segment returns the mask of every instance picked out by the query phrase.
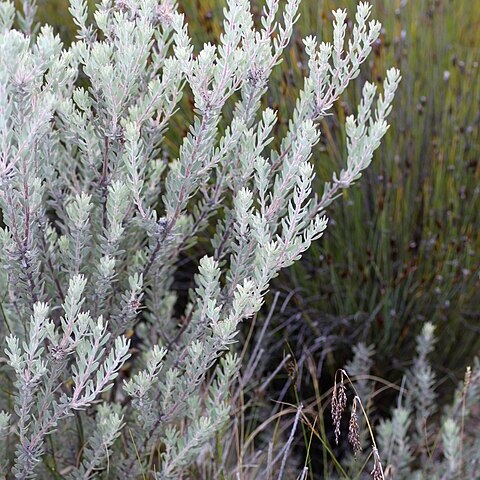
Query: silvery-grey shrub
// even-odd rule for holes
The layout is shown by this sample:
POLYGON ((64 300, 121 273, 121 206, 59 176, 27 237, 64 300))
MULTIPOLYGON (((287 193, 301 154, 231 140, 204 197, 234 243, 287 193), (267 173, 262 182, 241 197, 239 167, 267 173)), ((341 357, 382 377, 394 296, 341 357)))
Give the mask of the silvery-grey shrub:
MULTIPOLYGON (((438 388, 440 383, 436 381, 435 366, 431 365, 429 357, 436 343, 435 326, 429 322, 425 322, 416 340, 415 354, 410 367, 405 369, 405 376, 390 415, 383 417, 376 428, 383 464, 385 480, 434 480, 473 479, 479 478, 480 466, 480 431, 476 427, 480 394, 480 359, 475 356, 471 366, 467 366, 464 378, 455 389, 452 402, 445 402, 441 408, 437 398, 439 393, 438 388)), ((372 359, 374 348, 361 343, 354 348, 354 359, 345 367, 348 374, 355 379, 355 387, 365 405, 369 405, 371 416, 375 416, 375 397, 378 393, 377 378, 371 375, 372 359)), ((352 455, 342 461, 350 473, 351 478, 357 478, 370 453, 370 440, 366 429, 362 424, 363 432, 359 437, 364 451, 356 458, 352 455)))
POLYGON ((100 0, 90 23, 85 0, 71 0, 70 11, 79 30, 75 42, 66 49, 50 27, 35 23, 36 0, 23 0, 20 14, 9 1, 0 3, 0 201, 3 227, 0 231, 2 388, 0 394, 0 472, 21 479, 40 477, 90 478, 108 473, 108 478, 182 478, 201 458, 200 453, 229 421, 229 387, 240 366, 233 346, 240 323, 258 313, 272 278, 297 260, 326 229, 325 208, 345 189, 359 179, 388 127, 386 120, 401 75, 395 68, 387 71, 381 95, 374 84, 366 82, 357 115, 346 118, 347 149, 345 166, 318 195, 311 191, 314 169, 309 158, 320 137, 319 123, 358 73, 380 33, 380 23, 369 19, 370 5, 359 2, 351 34, 347 35, 346 11, 335 11, 333 43, 318 43, 314 36, 304 39, 309 71, 279 150, 270 148, 277 113, 261 105, 270 77, 291 37, 300 0, 266 0, 258 27, 254 23, 248 0, 228 0, 220 40, 195 52, 183 17, 171 0, 100 0), (201 240, 211 254, 201 259, 185 312, 179 319, 175 314, 176 296, 174 277, 180 255, 201 240), (194 118, 175 158, 170 158, 164 139, 185 90, 193 96, 194 118), (234 112, 229 123, 224 116, 227 109, 234 112))

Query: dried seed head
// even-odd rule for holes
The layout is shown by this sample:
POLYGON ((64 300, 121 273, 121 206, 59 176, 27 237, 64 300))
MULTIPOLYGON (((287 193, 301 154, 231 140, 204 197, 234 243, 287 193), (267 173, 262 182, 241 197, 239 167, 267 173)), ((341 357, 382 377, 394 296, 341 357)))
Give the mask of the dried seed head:
POLYGON ((341 417, 346 406, 347 401, 346 390, 344 383, 343 372, 341 372, 341 380, 338 386, 335 379, 335 382, 332 397, 331 407, 332 413, 332 418, 335 429, 335 439, 337 446, 339 442, 341 417))
POLYGON ((372 447, 372 451, 374 462, 374 467, 371 473, 373 480, 384 480, 383 468, 382 467, 379 455, 378 450, 375 446, 372 447))
POLYGON ((295 383, 297 378, 297 367, 295 362, 293 358, 286 363, 285 368, 292 383, 295 383))
POLYGON ((164 2, 157 6, 156 13, 156 17, 159 22, 162 26, 167 27, 171 25, 173 18, 173 9, 170 1, 166 1, 168 2, 164 2))
POLYGON ((254 87, 261 85, 265 82, 264 77, 264 72, 263 68, 259 67, 257 67, 254 65, 249 71, 247 75, 247 82, 254 87))
POLYGON ((115 3, 117 8, 122 12, 128 12, 130 8, 129 2, 125 0, 117 0, 115 3))
POLYGON ((156 230, 155 232, 156 236, 161 237, 164 233, 168 225, 168 221, 166 217, 162 217, 157 221, 156 226, 156 230))
POLYGON ((60 346, 59 346, 54 345, 50 346, 50 353, 53 359, 57 361, 60 361, 64 359, 67 353, 64 348, 60 346))
POLYGON ((353 449, 355 457, 361 452, 360 429, 357 413, 357 405, 358 397, 356 396, 353 401, 350 420, 349 425, 348 439, 353 449))
POLYGON ((472 372, 470 365, 469 367, 468 365, 465 374, 464 381, 463 396, 466 397, 469 386, 471 382, 472 372))

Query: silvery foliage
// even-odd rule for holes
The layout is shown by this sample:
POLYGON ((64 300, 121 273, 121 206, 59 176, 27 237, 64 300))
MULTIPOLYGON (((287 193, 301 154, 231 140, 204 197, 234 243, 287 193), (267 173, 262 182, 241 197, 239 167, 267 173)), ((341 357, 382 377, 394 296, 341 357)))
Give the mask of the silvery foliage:
POLYGON ((476 419, 480 394, 480 360, 475 358, 472 367, 468 367, 463 381, 457 387, 452 404, 446 407, 439 418, 432 418, 434 401, 437 395, 434 369, 431 366, 428 357, 433 350, 436 341, 434 324, 426 322, 417 338, 416 355, 406 376, 406 389, 402 388, 396 407, 392 411, 391 418, 382 420, 378 428, 380 448, 386 467, 385 478, 402 480, 413 479, 424 480, 431 479, 435 480, 461 478, 477 478, 480 467, 480 432, 473 427, 472 419, 476 419), (418 430, 423 424, 423 436, 418 430), (424 460, 418 463, 418 457, 424 460))
POLYGON ((277 120, 276 111, 261 106, 270 75, 289 42, 300 0, 288 0, 280 13, 280 0, 265 0, 260 29, 255 28, 248 0, 228 0, 219 44, 205 44, 196 55, 183 17, 171 0, 101 0, 89 24, 86 0, 72 0, 70 10, 78 29, 76 41, 67 49, 49 26, 38 27, 34 19, 35 1, 23 0, 23 13, 16 13, 12 2, 0 2, 0 200, 4 226, 0 232, 2 320, 2 408, 13 412, 0 414, 1 468, 18 478, 51 477, 55 471, 69 478, 92 478, 107 470, 109 478, 134 478, 141 475, 164 479, 177 478, 195 463, 230 417, 228 389, 239 368, 234 353, 225 354, 234 343, 240 322, 258 313, 272 278, 282 269, 294 263, 327 226, 325 208, 366 169, 388 126, 386 121, 400 77, 398 70, 388 70, 381 95, 374 84, 366 82, 357 116, 346 119, 348 150, 345 168, 328 183, 320 197, 312 192, 314 168, 309 159, 319 139, 319 120, 327 114, 354 77, 380 34, 381 24, 369 19, 370 5, 359 2, 351 38, 346 41, 346 11, 334 11, 334 43, 319 43, 312 36, 304 39, 310 69, 279 151, 269 147, 277 120), (173 279, 181 253, 195 245, 199 237, 210 240, 210 255, 201 259, 188 305, 180 319, 175 316, 176 293, 173 279), (185 89, 193 96, 194 118, 175 158, 169 158, 165 137, 185 89), (229 123, 223 116, 229 106, 234 113, 229 123), (22 31, 12 29, 15 18, 22 31), (204 235, 208 227, 216 234, 204 235))

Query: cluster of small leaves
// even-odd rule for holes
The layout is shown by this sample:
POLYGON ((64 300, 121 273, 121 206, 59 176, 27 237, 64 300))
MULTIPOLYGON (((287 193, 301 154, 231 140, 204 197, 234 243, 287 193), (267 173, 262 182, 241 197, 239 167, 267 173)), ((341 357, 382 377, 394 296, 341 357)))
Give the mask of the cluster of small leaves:
POLYGON ((0 231, 0 293, 2 300, 1 348, 7 358, 0 368, 10 388, 2 390, 0 402, 14 406, 12 413, 0 413, 0 441, 8 441, 0 456, 0 468, 22 479, 62 472, 74 478, 90 478, 107 469, 109 478, 136 478, 139 474, 162 479, 179 478, 193 467, 229 419, 229 388, 239 368, 235 354, 224 355, 235 341, 239 324, 259 312, 271 279, 301 256, 326 228, 325 209, 340 192, 361 177, 388 126, 386 120, 400 77, 398 70, 389 70, 375 105, 376 87, 367 82, 357 116, 347 118, 348 149, 345 169, 328 184, 320 198, 312 190, 314 170, 309 158, 320 137, 319 123, 357 73, 380 33, 379 22, 369 21, 370 5, 360 1, 351 38, 346 49, 346 11, 336 10, 333 45, 306 39, 310 70, 279 151, 270 148, 277 112, 261 106, 270 75, 288 44, 297 18, 298 0, 287 0, 280 15, 280 0, 266 0, 257 29, 247 0, 227 0, 224 29, 217 45, 207 44, 195 53, 183 17, 172 0, 101 0, 90 22, 87 0, 70 0, 70 11, 78 28, 77 40, 66 49, 50 27, 35 24, 35 1, 23 0, 20 14, 9 1, 0 1, 0 204, 3 226, 0 231), (183 316, 175 315, 176 293, 174 279, 181 255, 203 237, 210 253, 201 259, 183 316), (195 115, 176 157, 171 158, 165 137, 184 90, 191 92, 195 115), (234 100, 232 120, 227 123, 222 112, 234 100))

